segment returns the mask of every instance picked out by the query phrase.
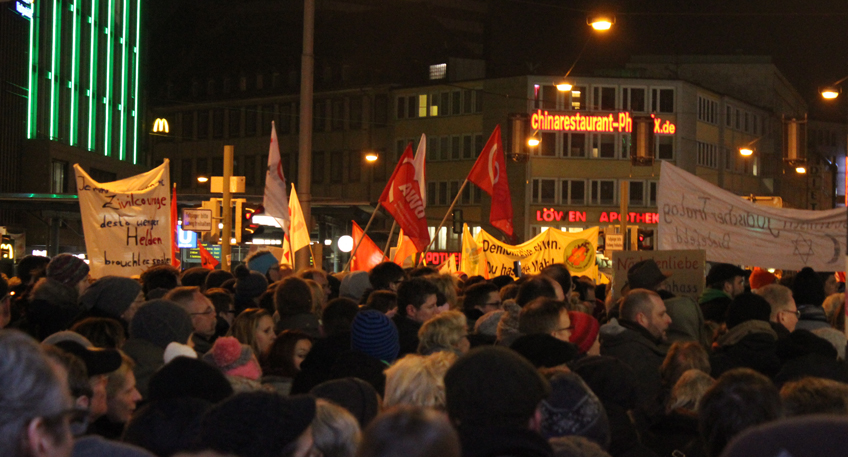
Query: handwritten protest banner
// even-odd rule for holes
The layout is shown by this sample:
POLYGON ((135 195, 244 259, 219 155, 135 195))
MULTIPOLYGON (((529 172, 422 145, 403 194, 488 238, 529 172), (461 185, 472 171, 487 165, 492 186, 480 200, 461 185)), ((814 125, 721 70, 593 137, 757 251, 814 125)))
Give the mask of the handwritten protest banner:
POLYGON ((661 271, 672 274, 665 282, 665 289, 677 296, 689 296, 697 302, 702 293, 705 286, 705 273, 706 259, 704 250, 668 250, 664 251, 615 251, 612 255, 612 269, 613 275, 612 288, 614 301, 621 297, 621 290, 627 280, 627 271, 634 264, 643 260, 654 259, 661 271))
POLYGON ((121 180, 108 183, 100 183, 92 179, 78 164, 74 165, 82 222, 86 243, 87 254, 90 262, 91 275, 96 278, 108 275, 129 276, 141 273, 153 265, 170 264, 173 230, 171 229, 169 163, 167 158, 162 165, 148 172, 121 180))
MULTIPOLYGON (((501 242, 485 231, 480 231, 474 240, 478 254, 476 265, 485 267, 489 278, 502 275, 518 276, 514 270, 514 261, 521 261, 521 274, 538 274, 544 267, 556 263, 565 263, 572 275, 580 276, 584 275, 597 280, 598 268, 595 257, 599 227, 594 227, 580 232, 565 232, 551 228, 524 243, 517 245, 511 245, 501 242)), ((469 256, 464 252, 464 256, 469 256)))
POLYGON ((682 249, 704 249, 708 261, 795 270, 808 266, 818 271, 841 271, 844 267, 847 225, 845 208, 817 211, 777 208, 754 204, 682 170, 667 162, 663 162, 658 193, 659 225, 658 244, 659 250, 682 249))

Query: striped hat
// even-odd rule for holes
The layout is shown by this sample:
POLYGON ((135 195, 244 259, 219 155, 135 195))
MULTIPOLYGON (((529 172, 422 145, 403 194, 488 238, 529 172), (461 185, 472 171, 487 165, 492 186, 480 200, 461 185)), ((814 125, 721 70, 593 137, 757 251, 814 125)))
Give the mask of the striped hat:
POLYGON ((46 271, 46 276, 70 287, 74 287, 89 274, 89 266, 82 260, 70 254, 59 254, 52 259, 47 266, 46 271))
POLYGON ((353 321, 351 329, 351 348, 357 350, 387 363, 392 363, 397 357, 400 348, 398 333, 396 327, 386 315, 376 310, 365 310, 357 314, 353 321))

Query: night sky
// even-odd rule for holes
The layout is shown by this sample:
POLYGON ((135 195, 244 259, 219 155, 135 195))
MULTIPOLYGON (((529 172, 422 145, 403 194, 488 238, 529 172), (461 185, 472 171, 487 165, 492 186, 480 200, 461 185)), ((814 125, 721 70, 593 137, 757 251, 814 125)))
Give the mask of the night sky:
MULTIPOLYGON (((848 0, 644 0, 640 1, 536 0, 489 0, 490 14, 486 21, 486 57, 490 77, 523 74, 565 74, 585 44, 585 49, 572 74, 590 76, 595 69, 621 69, 633 55, 768 55, 810 104, 812 116, 843 121, 848 113, 848 99, 828 106, 818 100, 816 89, 848 75, 848 0), (588 12, 598 9, 613 11, 617 19, 614 29, 604 34, 592 34, 585 21, 588 12)), ((176 2, 150 0, 151 83, 155 86, 167 79, 181 79, 193 74, 202 77, 227 69, 243 67, 249 71, 264 66, 290 68, 299 64, 302 13, 299 0, 274 1, 254 0, 184 0, 176 2)), ((375 19, 372 26, 362 26, 358 20, 347 21, 344 13, 322 14, 323 0, 317 0, 316 37, 316 60, 335 53, 338 59, 368 59, 368 68, 375 67, 375 59, 399 57, 421 66, 427 63, 426 53, 431 49, 454 50, 435 27, 406 3, 404 13, 375 19)), ((400 0, 357 0, 353 3, 397 6, 400 0)))

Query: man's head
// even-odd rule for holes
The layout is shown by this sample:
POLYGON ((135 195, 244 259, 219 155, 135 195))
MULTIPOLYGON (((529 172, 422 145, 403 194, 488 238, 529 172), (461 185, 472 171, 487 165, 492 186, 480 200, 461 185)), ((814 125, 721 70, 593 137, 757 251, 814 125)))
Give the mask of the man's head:
POLYGON ((401 283, 398 289, 398 314, 404 316, 420 323, 424 322, 438 313, 436 308, 438 304, 437 295, 439 292, 438 288, 428 280, 421 278, 415 278, 401 283))
POLYGON ((519 315, 519 332, 525 335, 536 334, 547 334, 562 341, 569 342, 572 329, 571 322, 565 302, 560 301, 547 298, 538 298, 525 305, 522 309, 519 315))
POLYGON ((548 266, 542 269, 540 273, 552 279, 559 284, 567 300, 570 296, 572 290, 573 278, 564 263, 556 263, 548 266))
POLYGON ((501 301, 498 288, 493 284, 489 282, 480 282, 466 289, 464 294, 463 305, 466 312, 476 309, 484 314, 501 308, 501 301))
POLYGON ((67 382, 67 372, 57 363, 51 361, 32 338, 16 330, 0 330, 0 437, 0 455, 13 457, 39 455, 70 456, 73 444, 69 423, 72 403, 67 382))
POLYGON ((710 288, 723 291, 731 297, 735 297, 745 291, 744 280, 750 273, 732 264, 720 263, 712 266, 706 278, 706 285, 710 288))
POLYGON ((752 320, 756 320, 768 322, 771 311, 770 304, 761 296, 749 292, 738 295, 734 298, 728 306, 726 323, 728 330, 744 322, 752 320))
POLYGON ((653 291, 659 290, 665 281, 671 274, 662 272, 659 267, 653 259, 647 259, 634 264, 628 269, 627 276, 628 285, 630 289, 645 289, 653 291))
POLYGON ((558 300, 565 300, 565 296, 564 292, 559 284, 548 276, 540 274, 532 277, 520 285, 516 299, 516 303, 520 306, 524 306, 532 300, 542 297, 558 300))
MULTIPOLYGON (((93 421, 106 414, 108 408, 106 387, 108 374, 113 372, 119 368, 121 363, 121 356, 118 350, 96 348, 83 338, 80 342, 74 339, 64 340, 48 343, 49 339, 44 341, 43 345, 51 344, 82 361, 84 365, 90 392, 87 403, 90 419, 93 421)), ((72 386, 76 384, 78 372, 69 365, 65 367, 69 374, 69 382, 72 386)), ((71 332, 61 332, 57 335, 71 332)), ((74 338, 70 334, 68 338, 74 338)))
POLYGON ((522 429, 538 430, 540 417, 538 410, 541 401, 550 394, 550 385, 528 361, 513 351, 502 347, 486 346, 472 350, 457 360, 446 373, 444 380, 448 415, 452 422, 461 429, 465 426, 498 426, 522 429))
POLYGON ((170 290, 180 285, 179 280, 179 271, 171 265, 157 265, 149 268, 141 274, 140 279, 145 297, 151 300, 150 292, 157 289, 170 290))
POLYGON ((375 290, 389 290, 397 292, 400 284, 406 279, 406 275, 402 267, 393 262, 383 262, 372 268, 368 275, 370 283, 375 290))
POLYGON ((770 284, 757 289, 755 293, 763 298, 769 303, 771 310, 770 321, 781 324, 788 330, 793 332, 798 322, 798 310, 791 290, 787 287, 777 284, 770 284))
POLYGON ((310 269, 303 270, 298 273, 298 277, 305 279, 310 279, 316 282, 322 288, 325 298, 325 303, 329 298, 331 291, 327 277, 327 273, 322 270, 312 268, 310 269))
POLYGON ((645 289, 632 289, 625 298, 620 309, 620 314, 621 318, 634 322, 643 327, 658 341, 666 341, 667 338, 666 331, 671 322, 671 317, 667 314, 665 305, 660 297, 656 292, 645 289))
POLYGON ((173 289, 166 295, 164 299, 174 302, 181 307, 191 316, 193 331, 194 333, 203 337, 208 338, 214 335, 217 321, 217 316, 215 308, 210 300, 202 294, 199 287, 188 287, 184 286, 173 289))

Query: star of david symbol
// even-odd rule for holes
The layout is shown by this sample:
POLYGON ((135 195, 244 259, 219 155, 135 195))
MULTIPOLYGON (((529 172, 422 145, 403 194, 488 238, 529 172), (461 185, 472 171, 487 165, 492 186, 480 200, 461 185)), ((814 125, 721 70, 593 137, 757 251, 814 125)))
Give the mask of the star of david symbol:
POLYGON ((795 247, 793 254, 798 255, 807 265, 809 257, 813 255, 812 244, 812 240, 804 238, 803 234, 799 234, 798 238, 792 241, 795 247))

